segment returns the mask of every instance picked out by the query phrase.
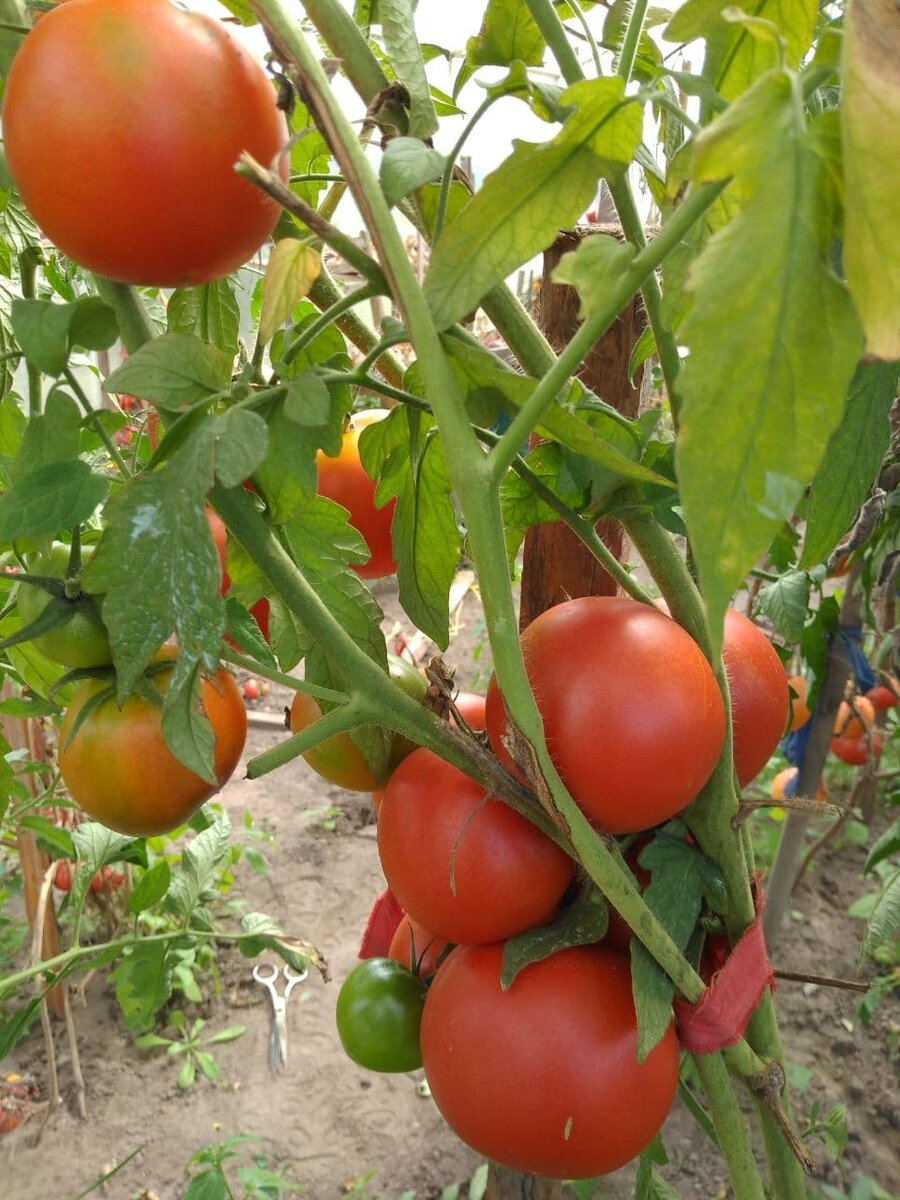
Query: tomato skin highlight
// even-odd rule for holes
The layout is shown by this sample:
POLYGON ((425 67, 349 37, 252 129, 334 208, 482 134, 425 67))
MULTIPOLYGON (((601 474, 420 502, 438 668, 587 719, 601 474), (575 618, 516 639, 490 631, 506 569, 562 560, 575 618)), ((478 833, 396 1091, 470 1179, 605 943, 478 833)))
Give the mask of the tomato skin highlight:
POLYGON ((287 127, 266 72, 217 19, 185 12, 164 0, 81 0, 51 10, 23 40, 7 77, 3 108, 4 141, 10 172, 28 210, 51 242, 83 267, 123 283, 162 287, 193 286, 224 276, 247 262, 270 236, 280 215, 279 207, 232 168, 243 150, 269 165, 287 141, 287 127))
POLYGON ((551 918, 573 874, 574 863, 552 840, 503 802, 487 795, 483 787, 428 750, 420 747, 401 763, 389 780, 378 813, 377 841, 385 876, 398 901, 411 918, 442 939, 463 945, 503 939, 551 918))
POLYGON ((383 507, 375 508, 376 483, 367 475, 360 459, 358 444, 360 435, 365 428, 388 417, 388 410, 375 409, 354 414, 344 434, 341 452, 335 457, 326 456, 321 450, 317 453, 318 493, 343 506, 350 513, 350 522, 363 537, 370 551, 370 558, 363 564, 352 564, 352 568, 363 578, 373 579, 395 574, 397 569, 393 556, 391 531, 396 501, 392 499, 383 507))
POLYGON ((655 1136, 670 1111, 678 1080, 678 1046, 672 1025, 642 1065, 636 1060, 637 1034, 628 958, 601 946, 567 949, 523 969, 505 993, 500 986, 502 944, 457 948, 437 971, 426 1000, 421 1029, 421 1045, 426 1076, 438 1109, 460 1138, 483 1155, 514 1170, 556 1178, 586 1178, 615 1170, 636 1156, 655 1136))
MULTIPOLYGON (((713 672, 699 647, 680 626, 655 608, 629 599, 597 596, 569 600, 540 614, 521 636, 526 669, 543 719, 549 752, 573 798, 591 822, 605 832, 619 834, 642 831, 674 816, 696 796, 713 771, 722 747, 725 729, 724 706, 713 672)), ((509 767, 512 763, 502 742, 507 723, 496 679, 492 677, 487 694, 487 728, 493 752, 509 767)))
MULTIPOLYGON (((200 700, 216 736, 214 759, 217 782, 212 784, 188 769, 173 756, 163 740, 160 709, 135 694, 128 698, 120 710, 112 695, 90 712, 71 740, 70 733, 83 706, 107 683, 89 678, 78 685, 65 712, 60 731, 58 756, 61 775, 72 797, 86 813, 110 828, 130 836, 153 836, 171 831, 184 822, 229 779, 240 759, 246 737, 247 723, 246 709, 234 677, 221 667, 212 679, 202 679, 200 700)), ((172 672, 162 671, 152 677, 152 684, 164 694, 172 672)))
POLYGON ((723 648, 723 659, 729 686, 734 743, 734 763, 740 786, 746 786, 760 772, 776 749, 784 733, 790 706, 790 692, 782 663, 767 637, 754 623, 735 610, 729 608, 725 617, 723 648))
POLYGON ((380 1072, 407 1072, 422 1065, 419 1032, 426 991, 423 981, 390 957, 375 957, 360 962, 345 979, 338 996, 336 1008, 336 1023, 343 1048, 349 1057, 360 1066, 380 1072))
MULTIPOLYGON (((107 665, 113 660, 107 632, 102 620, 99 606, 95 598, 89 598, 79 605, 72 604, 72 616, 66 623, 32 640, 32 644, 49 659, 67 667, 90 667, 107 665)), ((19 584, 15 603, 23 626, 29 624, 39 616, 51 601, 50 595, 38 587, 23 582, 19 584)), ((64 579, 66 574, 70 555, 70 547, 60 544, 52 547, 49 553, 32 559, 28 565, 28 573, 64 579)), ((82 547, 82 562, 85 567, 93 555, 93 547, 82 547)))

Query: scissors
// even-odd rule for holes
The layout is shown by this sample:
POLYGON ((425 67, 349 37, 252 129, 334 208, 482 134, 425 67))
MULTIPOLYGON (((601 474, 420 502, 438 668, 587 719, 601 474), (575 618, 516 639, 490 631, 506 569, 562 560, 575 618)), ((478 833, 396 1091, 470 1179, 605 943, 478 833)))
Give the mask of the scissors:
POLYGON ((262 963, 254 966, 252 973, 253 979, 268 988, 272 1006, 272 1018, 268 1062, 270 1071, 274 1074, 286 1073, 288 1062, 288 1040, 286 1016, 286 1006, 292 990, 296 984, 303 982, 307 978, 308 970, 298 972, 286 964, 280 971, 276 965, 271 963, 262 963), (276 983, 282 974, 286 982, 284 994, 279 994, 276 983))

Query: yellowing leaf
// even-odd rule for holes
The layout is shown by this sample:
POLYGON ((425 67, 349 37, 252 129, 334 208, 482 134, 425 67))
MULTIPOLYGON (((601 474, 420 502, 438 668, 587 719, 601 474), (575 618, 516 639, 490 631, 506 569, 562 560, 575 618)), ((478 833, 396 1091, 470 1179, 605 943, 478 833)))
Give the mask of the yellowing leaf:
POLYGON ((287 319, 297 303, 306 296, 321 271, 321 257, 319 252, 297 239, 287 238, 275 244, 270 256, 264 280, 260 321, 260 337, 267 343, 287 319))

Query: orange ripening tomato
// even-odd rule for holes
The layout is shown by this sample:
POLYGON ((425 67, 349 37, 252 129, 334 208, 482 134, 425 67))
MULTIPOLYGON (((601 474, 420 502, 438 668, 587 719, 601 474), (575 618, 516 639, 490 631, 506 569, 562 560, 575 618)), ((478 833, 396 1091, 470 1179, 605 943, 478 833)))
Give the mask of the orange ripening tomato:
POLYGON ((729 608, 725 618, 723 648, 723 658, 731 699, 735 769, 740 785, 745 786, 760 772, 776 749, 784 733, 789 709, 789 689, 782 664, 770 641, 754 623, 735 610, 729 608))
POLYGON ((394 574, 397 568, 393 556, 391 531, 396 501, 392 499, 380 509, 375 506, 376 483, 367 475, 360 459, 358 445, 360 435, 366 427, 383 419, 388 415, 388 410, 368 410, 352 416, 344 434, 342 448, 338 456, 330 457, 319 451, 317 455, 318 492, 348 510, 350 523, 362 535, 371 554, 365 563, 352 567, 363 578, 372 579, 394 574))
MULTIPOLYGON (((798 767, 792 766, 783 769, 773 777, 770 790, 771 797, 779 802, 783 802, 787 797, 787 787, 798 774, 798 767)), ((829 803, 829 796, 824 784, 820 783, 815 796, 815 800, 820 803, 829 803)))
POLYGON ((391 940, 387 955, 426 980, 434 973, 439 959, 450 944, 444 939, 438 938, 406 914, 399 924, 391 940))
MULTIPOLYGON (((699 647, 682 627, 654 607, 626 598, 595 596, 568 600, 540 614, 522 634, 521 642, 527 671, 543 721, 549 752, 566 786, 588 819, 605 832, 619 834, 641 831, 672 817, 692 801, 711 775, 721 752, 725 729, 724 705, 713 672, 699 647)), ((506 766, 513 766, 504 744, 506 715, 496 679, 492 676, 487 695, 487 728, 493 751, 506 766)))
POLYGON ((287 126, 266 71, 217 19, 185 11, 166 0, 80 0, 51 9, 23 40, 8 75, 3 102, 3 131, 9 170, 27 209, 47 237, 80 266, 122 283, 163 287, 193 286, 222 277, 246 263, 272 234, 280 214, 279 206, 233 168, 244 150, 268 166, 287 142, 287 126))
POLYGON ((671 1108, 678 1082, 679 1051, 672 1024, 642 1064, 637 1058, 637 1028, 628 958, 602 946, 567 948, 522 969, 505 992, 500 985, 503 944, 458 947, 439 968, 426 996, 419 1040, 426 1078, 438 1110, 460 1138, 482 1155, 511 1169, 559 1179, 587 1178, 614 1171, 638 1155, 656 1136, 671 1108))
POLYGON ((789 699, 789 721, 787 732, 794 732, 803 726, 809 719, 811 714, 806 702, 807 689, 806 678, 802 675, 793 675, 788 677, 787 682, 790 690, 789 699))
MULTIPOLYGON (((160 708, 135 693, 120 708, 112 694, 92 709, 73 734, 74 726, 86 704, 109 684, 89 678, 78 684, 63 717, 59 741, 59 768, 72 798, 94 819, 123 834, 139 837, 166 833, 182 824, 228 780, 239 762, 246 738, 247 722, 246 709, 234 677, 222 667, 210 679, 203 678, 200 690, 202 706, 211 724, 215 739, 214 760, 216 782, 206 781, 177 760, 165 744, 162 733, 160 708)), ((164 695, 171 677, 170 668, 151 675, 149 683, 164 695)), ((164 647, 155 661, 174 658, 178 651, 164 647)))
POLYGON ((875 707, 871 700, 864 696, 854 696, 852 705, 846 701, 842 701, 838 709, 833 729, 833 736, 837 738, 856 739, 864 736, 865 732, 873 725, 875 716, 875 707))

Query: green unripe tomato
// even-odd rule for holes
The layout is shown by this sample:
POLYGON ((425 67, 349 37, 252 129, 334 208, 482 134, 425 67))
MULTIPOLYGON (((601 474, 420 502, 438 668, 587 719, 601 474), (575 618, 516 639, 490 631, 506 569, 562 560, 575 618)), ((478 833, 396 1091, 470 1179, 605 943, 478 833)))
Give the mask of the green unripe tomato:
MULTIPOLYGON (((32 644, 49 659, 67 667, 94 667, 109 664, 112 658, 108 635, 100 614, 99 606, 95 598, 85 595, 71 602, 71 617, 64 623, 32 640, 32 644)), ((22 582, 18 587, 16 602, 23 628, 37 619, 52 600, 50 594, 39 587, 22 582)), ((37 556, 28 563, 28 572, 33 575, 65 578, 70 554, 69 547, 61 544, 53 546, 48 554, 37 556)), ((93 555, 93 547, 82 547, 82 560, 85 565, 93 555)))
POLYGON ((392 959, 376 957, 362 961, 348 975, 339 992, 336 1009, 337 1028, 345 1052, 357 1064, 371 1070, 383 1072, 407 1072, 422 1065, 419 1033, 427 988, 420 978, 392 959))

